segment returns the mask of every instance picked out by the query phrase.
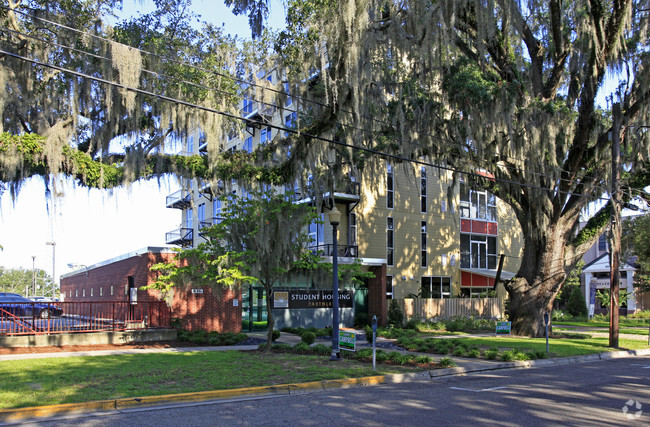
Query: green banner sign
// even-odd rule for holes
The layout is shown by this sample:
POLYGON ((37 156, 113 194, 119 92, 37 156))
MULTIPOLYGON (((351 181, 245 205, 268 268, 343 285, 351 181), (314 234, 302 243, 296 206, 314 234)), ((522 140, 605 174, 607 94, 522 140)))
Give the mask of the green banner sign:
POLYGON ((510 335, 511 333, 511 322, 502 321, 500 322, 496 322, 496 335, 510 335))
POLYGON ((342 350, 355 351, 356 339, 356 335, 354 331, 339 330, 339 348, 342 350))

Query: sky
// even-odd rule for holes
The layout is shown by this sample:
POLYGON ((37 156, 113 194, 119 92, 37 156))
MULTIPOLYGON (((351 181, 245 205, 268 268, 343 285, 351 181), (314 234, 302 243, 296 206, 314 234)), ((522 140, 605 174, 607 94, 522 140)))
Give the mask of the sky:
MULTIPOLYGON (((47 199, 43 182, 41 178, 27 180, 23 185, 16 200, 12 200, 8 190, 0 197, 0 245, 4 248, 0 253, 0 266, 8 268, 43 269, 51 276, 53 268, 57 279, 63 274, 74 271, 66 265, 89 266, 99 262, 149 246, 165 246, 165 233, 179 227, 181 222, 181 210, 165 208, 165 197, 180 187, 173 177, 167 180, 138 182, 112 191, 75 187, 72 181, 57 181, 57 191, 62 193, 61 197, 47 199), (53 241, 57 245, 46 245, 53 241)), ((250 38, 247 16, 235 16, 220 1, 202 0, 193 0, 193 9, 206 21, 223 26, 228 33, 250 38)), ((121 17, 136 16, 140 12, 151 11, 153 1, 125 0, 121 17)), ((277 29, 284 20, 284 12, 280 4, 274 0, 271 5, 271 25, 277 29)))

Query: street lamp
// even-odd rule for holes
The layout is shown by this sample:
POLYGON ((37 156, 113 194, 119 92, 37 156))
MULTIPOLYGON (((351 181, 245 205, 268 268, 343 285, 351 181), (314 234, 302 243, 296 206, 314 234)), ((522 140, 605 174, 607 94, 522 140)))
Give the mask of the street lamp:
POLYGON ((55 273, 55 254, 56 242, 52 241, 53 242, 46 242, 46 245, 51 245, 53 250, 52 263, 52 296, 54 299, 55 295, 56 286, 55 273))
POLYGON ((340 360, 339 339, 339 307, 338 284, 338 260, 337 237, 338 226, 340 223, 341 214, 335 204, 329 213, 329 221, 332 226, 333 240, 333 295, 332 299, 333 309, 332 351, 330 359, 333 361, 340 360))
POLYGON ((36 295, 35 294, 36 287, 35 282, 36 284, 35 266, 35 258, 37 258, 33 255, 32 257, 33 261, 33 271, 32 290, 32 296, 36 295))

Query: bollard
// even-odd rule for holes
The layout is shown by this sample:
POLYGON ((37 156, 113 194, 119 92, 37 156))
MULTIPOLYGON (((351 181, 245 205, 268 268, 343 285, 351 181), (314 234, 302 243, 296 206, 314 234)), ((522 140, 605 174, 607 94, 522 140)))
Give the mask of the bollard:
POLYGON ((544 313, 545 332, 546 336, 546 352, 548 355, 549 351, 549 338, 548 334, 549 328, 548 329, 549 321, 549 315, 547 311, 546 313, 544 313))
POLYGON ((373 371, 377 370, 376 369, 376 341, 377 323, 377 319, 376 315, 373 315, 372 322, 372 329, 373 337, 372 335, 373 354, 372 359, 373 371))

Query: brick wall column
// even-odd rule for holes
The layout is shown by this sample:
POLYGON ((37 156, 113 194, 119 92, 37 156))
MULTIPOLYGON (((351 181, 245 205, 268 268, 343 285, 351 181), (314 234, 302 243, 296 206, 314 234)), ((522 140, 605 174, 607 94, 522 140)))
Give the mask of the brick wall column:
POLYGON ((375 274, 375 278, 369 279, 368 284, 368 307, 369 321, 375 314, 377 317, 379 326, 385 327, 387 324, 387 310, 386 287, 386 264, 382 264, 381 266, 371 266, 368 270, 375 274))

